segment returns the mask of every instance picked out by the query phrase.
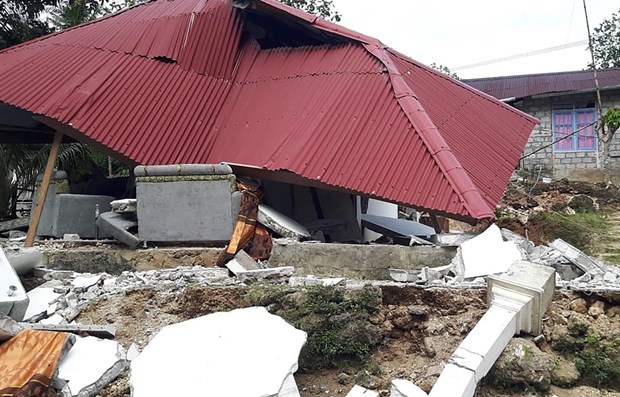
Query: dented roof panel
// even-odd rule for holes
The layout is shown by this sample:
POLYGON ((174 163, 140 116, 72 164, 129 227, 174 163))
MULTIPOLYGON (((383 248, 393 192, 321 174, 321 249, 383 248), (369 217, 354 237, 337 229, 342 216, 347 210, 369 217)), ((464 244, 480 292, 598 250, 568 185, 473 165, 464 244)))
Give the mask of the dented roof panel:
POLYGON ((225 162, 273 171, 288 171, 308 180, 370 196, 468 219, 492 218, 495 205, 536 120, 389 49, 376 40, 287 7, 272 0, 257 1, 250 22, 226 0, 156 0, 114 15, 0 52, 0 100, 73 127, 89 142, 95 142, 139 164, 157 164, 225 162), (295 28, 295 43, 302 43, 304 31, 326 44, 262 49, 252 33, 268 37, 283 30, 268 31, 278 21, 295 28), (260 27, 262 13, 269 13, 269 24, 260 27))

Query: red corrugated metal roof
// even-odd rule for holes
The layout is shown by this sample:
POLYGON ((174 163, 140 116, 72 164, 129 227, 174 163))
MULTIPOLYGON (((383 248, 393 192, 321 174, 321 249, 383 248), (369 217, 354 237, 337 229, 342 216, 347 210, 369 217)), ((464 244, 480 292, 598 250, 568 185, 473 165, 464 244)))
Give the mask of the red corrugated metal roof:
MULTIPOLYGON (((570 91, 591 90, 595 90, 596 87, 592 70, 536 74, 470 79, 462 80, 467 84, 496 98, 500 99, 521 98, 550 93, 558 93, 570 91)), ((600 87, 603 88, 620 87, 620 68, 610 68, 596 71, 600 87)))
POLYGON ((345 43, 264 49, 244 30, 246 12, 235 9, 225 0, 162 0, 146 3, 109 17, 0 52, 0 100, 71 126, 86 137, 140 164, 208 163, 221 161, 274 171, 288 171, 304 178, 362 194, 467 219, 493 218, 493 212, 536 120, 438 72, 428 68, 382 45, 376 40, 270 0, 258 1, 253 11, 282 17, 345 43))

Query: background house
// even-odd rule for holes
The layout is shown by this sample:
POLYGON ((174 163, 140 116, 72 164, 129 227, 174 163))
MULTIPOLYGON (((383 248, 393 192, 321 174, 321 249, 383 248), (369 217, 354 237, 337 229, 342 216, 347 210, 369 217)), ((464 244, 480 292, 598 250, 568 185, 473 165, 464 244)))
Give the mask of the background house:
MULTIPOLYGON (((596 181, 606 180, 604 173, 604 145, 599 141, 594 126, 588 127, 565 139, 559 140, 572 132, 597 120, 596 104, 596 87, 591 69, 580 71, 512 76, 464 80, 467 84, 501 100, 539 119, 542 123, 534 129, 527 143, 520 165, 523 169, 558 179, 567 178, 571 180, 596 181)), ((603 115, 609 107, 620 107, 620 67, 598 71, 598 75, 603 109, 603 115)), ((609 152, 609 176, 612 182, 620 183, 620 136, 615 136, 610 143, 609 152)))

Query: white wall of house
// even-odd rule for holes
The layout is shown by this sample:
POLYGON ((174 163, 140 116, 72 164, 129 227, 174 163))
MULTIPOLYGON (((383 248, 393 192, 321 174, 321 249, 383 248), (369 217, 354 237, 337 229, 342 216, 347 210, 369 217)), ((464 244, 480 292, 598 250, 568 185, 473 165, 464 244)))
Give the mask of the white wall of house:
MULTIPOLYGON (((520 102, 515 104, 516 107, 540 119, 541 124, 534 129, 524 151, 525 156, 546 145, 546 148, 528 157, 521 161, 520 167, 528 171, 557 179, 566 178, 570 180, 578 180, 595 182, 604 180, 604 173, 603 142, 596 142, 596 149, 562 149, 554 146, 549 146, 554 140, 554 112, 594 107, 596 95, 593 91, 592 93, 551 96, 535 98, 527 98, 520 102)), ((615 183, 620 182, 620 133, 610 143, 610 157, 609 162, 612 179, 615 183)), ((616 106, 620 107, 620 90, 606 91, 601 92, 604 113, 608 108, 616 106)))

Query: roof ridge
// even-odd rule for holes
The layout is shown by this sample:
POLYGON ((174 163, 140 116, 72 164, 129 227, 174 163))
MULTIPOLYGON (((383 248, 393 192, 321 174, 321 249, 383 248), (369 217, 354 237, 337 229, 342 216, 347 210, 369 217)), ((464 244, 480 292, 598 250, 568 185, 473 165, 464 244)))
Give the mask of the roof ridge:
POLYGON ((471 216, 480 219, 494 217, 494 212, 477 187, 454 154, 449 146, 411 89, 401 76, 400 72, 392 62, 389 51, 385 47, 371 44, 364 44, 365 49, 382 62, 387 69, 397 101, 429 151, 431 156, 442 172, 452 189, 459 197, 463 206, 471 216), (418 121, 413 117, 414 113, 418 116, 418 121))
POLYGON ((457 84, 473 93, 474 94, 492 103, 497 106, 500 106, 520 116, 535 121, 538 125, 539 120, 526 113, 519 110, 500 101, 496 98, 467 84, 462 80, 453 79, 444 73, 427 66, 394 50, 388 49, 389 52, 403 60, 412 63, 416 66, 443 79, 447 80, 454 84, 457 84))

